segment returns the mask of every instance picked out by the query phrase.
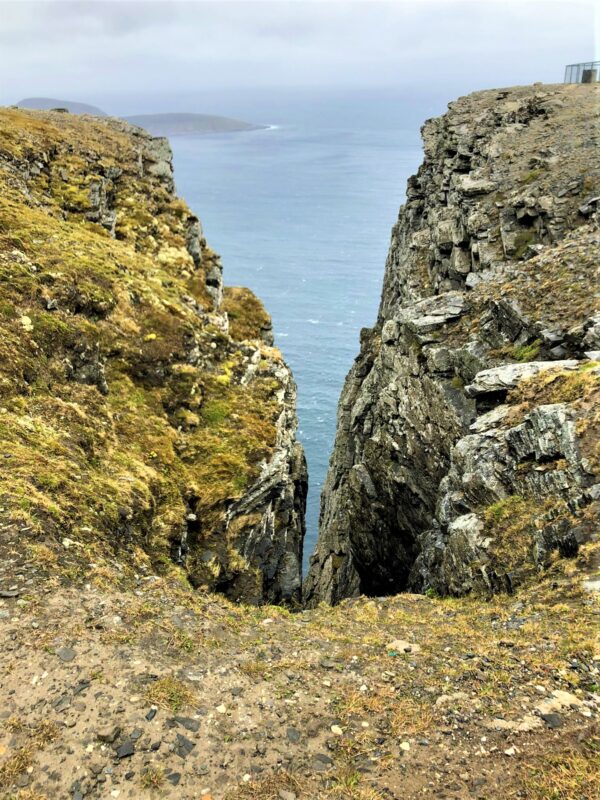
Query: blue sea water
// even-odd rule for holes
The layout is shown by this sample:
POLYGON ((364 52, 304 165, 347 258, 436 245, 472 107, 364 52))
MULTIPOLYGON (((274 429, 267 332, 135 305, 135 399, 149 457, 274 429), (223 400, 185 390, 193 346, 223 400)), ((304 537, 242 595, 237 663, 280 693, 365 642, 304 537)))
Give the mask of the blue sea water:
POLYGON ((226 285, 246 285, 256 292, 272 315, 276 341, 294 373, 298 388, 299 438, 306 449, 310 479, 305 547, 305 565, 316 543, 320 495, 335 434, 336 408, 345 375, 358 351, 359 330, 375 321, 391 227, 403 200, 406 181, 422 158, 417 127, 406 129, 397 124, 379 125, 343 114, 303 119, 297 113, 280 113, 276 128, 233 134, 172 138, 177 189, 201 219, 209 244, 222 255, 226 285))

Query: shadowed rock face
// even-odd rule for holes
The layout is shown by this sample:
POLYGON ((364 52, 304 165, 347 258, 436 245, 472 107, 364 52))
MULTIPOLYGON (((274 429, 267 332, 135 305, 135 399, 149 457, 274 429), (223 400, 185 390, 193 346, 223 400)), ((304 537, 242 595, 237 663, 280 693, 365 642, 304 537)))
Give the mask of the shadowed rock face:
POLYGON ((376 327, 362 332, 360 353, 346 380, 339 405, 337 436, 322 497, 319 540, 304 587, 306 603, 331 602, 362 593, 381 595, 409 589, 454 593, 508 589, 545 566, 554 551, 568 556, 591 534, 598 517, 598 373, 599 327, 594 289, 600 248, 597 218, 600 185, 598 164, 590 155, 597 146, 589 120, 598 118, 599 86, 537 86, 476 93, 452 103, 444 116, 423 125, 424 163, 407 186, 407 200, 393 229, 376 327))
POLYGON ((8 109, 0 111, 0 437, 0 549, 37 564, 43 556, 53 574, 93 580, 97 571, 116 580, 174 572, 195 586, 220 590, 233 599, 254 603, 292 601, 300 598, 302 550, 307 475, 303 452, 296 440, 296 388, 290 371, 273 343, 270 319, 259 300, 247 289, 224 287, 219 257, 208 247, 199 221, 175 194, 170 143, 116 119, 8 109))

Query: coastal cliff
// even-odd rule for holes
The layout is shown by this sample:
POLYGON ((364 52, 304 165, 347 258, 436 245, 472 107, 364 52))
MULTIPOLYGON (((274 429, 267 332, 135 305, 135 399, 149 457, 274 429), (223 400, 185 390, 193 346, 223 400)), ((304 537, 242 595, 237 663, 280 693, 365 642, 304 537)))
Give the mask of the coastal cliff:
POLYGON ((376 327, 362 331, 360 353, 346 380, 339 405, 337 436, 322 497, 319 540, 305 584, 305 600, 310 605, 362 594, 383 595, 409 590, 457 594, 509 590, 549 566, 556 554, 571 556, 597 532, 599 489, 600 320, 597 295, 600 240, 597 217, 600 189, 600 169, 597 161, 600 87, 589 85, 537 86, 479 92, 451 103, 446 114, 423 125, 424 162, 408 183, 406 202, 393 229, 376 327))
POLYGON ((584 541, 594 520, 594 472, 597 462, 596 373, 587 348, 594 346, 590 276, 598 242, 585 145, 590 140, 590 94, 550 88, 482 94, 455 104, 459 116, 431 123, 427 159, 394 232, 380 322, 363 336, 363 351, 347 383, 324 509, 326 523, 347 519, 351 527, 323 528, 308 601, 415 587, 422 593, 352 598, 307 609, 297 608, 306 482, 303 452, 295 440, 295 383, 272 342, 269 317, 251 291, 223 286, 220 262, 205 242, 199 222, 174 194, 169 144, 116 120, 0 110, 0 796, 2 800, 441 800, 488 800, 502 796, 538 800, 595 800, 600 795, 598 605, 593 574, 599 543, 584 541), (507 174, 500 197, 457 193, 455 166, 471 152, 475 169, 494 128, 505 133, 507 174), (501 209, 505 241, 527 228, 534 257, 503 257, 494 220, 501 209), (518 148, 530 132, 550 140, 547 165, 524 166, 518 148), (477 262, 492 244, 504 264, 456 274, 461 251, 477 262), (489 591, 501 585, 550 560, 537 581, 526 581, 516 594, 489 591), (466 226, 449 235, 432 224, 443 196, 453 200, 443 213, 466 226), (461 548, 489 541, 485 573, 461 548), (488 596, 438 597, 447 590, 460 595, 469 584, 482 584, 488 596), (557 137, 553 119, 562 109, 575 122, 557 137), (489 226, 467 233, 483 208, 489 208, 489 226), (557 316, 552 335, 528 320, 557 316), (530 532, 537 562, 522 556, 530 532), (516 568, 502 571, 508 549, 516 568), (403 579, 388 581, 396 564, 403 579), (552 556, 554 544, 569 558, 552 556))
POLYGON ((295 383, 272 339, 270 319, 258 299, 247 289, 224 287, 219 257, 208 247, 199 221, 175 192, 169 142, 115 119, 7 109, 0 112, 0 428, 2 437, 0 519, 2 551, 14 553, 18 564, 33 564, 52 575, 92 578, 95 572, 113 574, 116 580, 174 570, 195 587, 206 587, 252 603, 290 601, 299 599, 307 472, 302 449, 296 440, 295 383))

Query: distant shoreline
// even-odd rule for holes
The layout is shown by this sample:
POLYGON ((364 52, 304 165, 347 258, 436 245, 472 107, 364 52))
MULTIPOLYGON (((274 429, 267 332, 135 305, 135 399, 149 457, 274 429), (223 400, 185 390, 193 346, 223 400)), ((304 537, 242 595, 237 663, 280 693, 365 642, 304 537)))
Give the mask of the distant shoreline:
POLYGON ((164 136, 197 135, 231 133, 271 129, 273 126, 247 122, 242 120, 222 116, 187 112, 173 112, 127 115, 109 115, 104 110, 84 103, 44 97, 29 97, 21 100, 14 105, 21 108, 44 111, 62 109, 74 114, 88 114, 99 117, 113 116, 144 129, 154 136, 164 136))
POLYGON ((177 138, 190 137, 204 137, 230 135, 242 133, 248 133, 263 132, 280 129, 280 126, 258 126, 249 128, 214 130, 169 131, 165 130, 160 132, 136 123, 132 122, 128 119, 120 117, 113 118, 121 119, 129 124, 142 128, 155 137, 177 138))
POLYGON ((212 115, 185 113, 163 113, 159 114, 152 114, 130 115, 122 117, 125 121, 143 128, 153 135, 164 136, 191 135, 201 135, 215 133, 229 133, 268 129, 268 126, 251 123, 236 119, 212 115))

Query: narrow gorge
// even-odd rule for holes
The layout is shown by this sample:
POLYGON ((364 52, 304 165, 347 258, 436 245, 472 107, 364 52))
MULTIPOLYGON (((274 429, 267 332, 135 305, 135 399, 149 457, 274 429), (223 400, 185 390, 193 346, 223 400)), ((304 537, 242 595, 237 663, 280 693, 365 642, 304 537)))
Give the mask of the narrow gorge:
POLYGON ((297 431, 296 384, 274 340, 270 316, 251 290, 225 285, 219 256, 208 246, 199 220, 175 191, 170 144, 115 118, 7 108, 0 111, 0 800, 493 800, 595 800, 600 794, 598 599, 599 595, 600 331, 597 297, 600 240, 599 85, 535 85, 463 96, 423 128, 425 156, 393 229, 378 320, 361 334, 360 350, 340 398, 337 436, 323 493, 318 545, 301 585, 308 471, 297 431))

